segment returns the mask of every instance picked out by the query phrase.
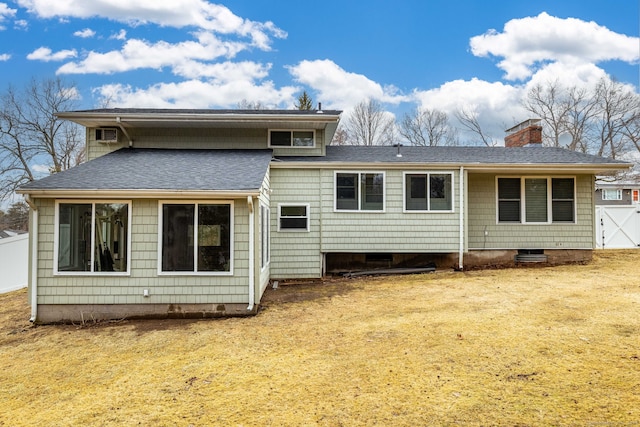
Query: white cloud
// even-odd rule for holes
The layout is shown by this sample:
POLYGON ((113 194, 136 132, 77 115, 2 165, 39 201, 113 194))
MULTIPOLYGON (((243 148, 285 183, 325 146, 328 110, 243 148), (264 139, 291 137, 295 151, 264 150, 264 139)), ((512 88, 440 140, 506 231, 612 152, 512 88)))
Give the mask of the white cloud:
POLYGON ((424 91, 417 90, 412 94, 419 107, 439 110, 447 113, 452 121, 455 122, 455 112, 463 110, 476 113, 478 120, 482 125, 484 132, 500 141, 504 134, 504 130, 528 118, 527 114, 519 104, 523 93, 523 87, 496 82, 492 83, 474 78, 468 81, 458 80, 448 82, 438 88, 424 91))
POLYGON ((395 104, 408 100, 409 98, 399 93, 394 86, 384 86, 371 80, 364 75, 348 72, 329 59, 323 60, 304 60, 294 66, 287 67, 294 80, 312 88, 318 93, 317 100, 323 103, 323 107, 346 109, 352 107, 365 99, 373 99, 382 103, 395 104))
POLYGON ((15 16, 15 15, 17 11, 16 9, 12 9, 5 3, 0 3, 0 30, 4 30, 6 27, 2 24, 7 18, 15 16))
POLYGON ((126 38, 127 33, 126 30, 122 29, 117 33, 109 37, 110 39, 119 40, 125 40, 126 38))
POLYGON ((73 35, 78 37, 85 38, 90 38, 95 37, 96 33, 95 31, 90 29, 91 28, 85 28, 85 29, 74 32, 73 35))
POLYGON ((48 174, 52 173, 51 172, 51 167, 45 164, 33 164, 31 167, 32 170, 37 173, 48 174))
POLYGON ((8 61, 11 57, 11 55, 9 54, 0 54, 0 61, 8 61))
POLYGON ((65 60, 69 58, 77 56, 77 52, 74 50, 62 50, 54 53, 50 48, 44 47, 40 47, 31 53, 27 55, 27 59, 32 60, 37 60, 46 62, 55 61, 60 61, 65 60))
POLYGON ((22 20, 18 20, 14 21, 14 27, 15 29, 26 30, 28 27, 28 21, 21 19, 22 20))
POLYGON ((205 82, 198 80, 189 80, 177 83, 160 83, 144 89, 118 84, 106 85, 96 89, 95 93, 103 100, 109 100, 109 107, 116 107, 179 108, 235 108, 241 100, 257 101, 270 107, 291 108, 295 100, 295 95, 299 88, 291 86, 276 88, 271 81, 258 84, 248 81, 232 81, 223 83, 205 82))
POLYGON ((180 70, 185 68, 183 64, 187 61, 211 61, 220 57, 232 57, 245 47, 241 43, 222 41, 210 33, 202 32, 197 34, 198 39, 194 41, 186 41, 174 44, 163 41, 152 43, 143 40, 133 39, 126 41, 121 50, 102 53, 90 51, 83 60, 62 65, 57 71, 60 74, 83 74, 87 73, 108 74, 146 68, 159 69, 166 67, 176 68, 180 70))
POLYGON ((151 23, 163 26, 180 28, 187 27, 195 27, 222 34, 232 34, 250 38, 252 45, 264 50, 270 50, 271 37, 284 38, 288 35, 271 22, 262 23, 241 18, 235 15, 226 6, 210 3, 205 0, 177 0, 169 1, 146 0, 130 1, 96 0, 91 1, 79 0, 54 1, 48 0, 18 0, 18 4, 42 18, 66 18, 71 17, 80 18, 101 17, 134 25, 139 25, 151 23))
POLYGON ((638 61, 638 38, 619 34, 593 22, 587 22, 573 18, 564 19, 551 16, 544 12, 537 16, 511 20, 506 23, 502 33, 491 30, 482 35, 471 38, 470 44, 473 55, 483 57, 492 56, 504 58, 497 66, 506 72, 505 78, 510 80, 527 79, 535 72, 536 67, 551 62, 561 62, 574 65, 612 60, 619 60, 632 63, 638 61))

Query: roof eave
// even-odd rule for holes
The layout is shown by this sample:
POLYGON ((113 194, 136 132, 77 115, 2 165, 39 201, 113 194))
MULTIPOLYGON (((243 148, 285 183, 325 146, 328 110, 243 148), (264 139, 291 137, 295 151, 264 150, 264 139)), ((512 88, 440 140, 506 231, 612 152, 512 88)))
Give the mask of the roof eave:
POLYGON ((114 112, 61 112, 56 114, 58 118, 72 121, 87 127, 92 127, 98 124, 102 126, 116 126, 124 123, 131 125, 149 123, 182 123, 187 124, 191 123, 230 124, 250 124, 263 123, 267 125, 271 123, 322 123, 327 124, 339 122, 340 114, 323 113, 309 114, 254 114, 232 113, 140 113, 114 112))
POLYGON ((606 174, 634 167, 631 163, 609 164, 508 164, 441 162, 430 163, 424 162, 352 162, 292 161, 271 161, 271 168, 321 169, 365 169, 406 170, 418 168, 443 169, 458 169, 463 166, 467 171, 486 173, 496 172, 501 173, 519 173, 524 172, 533 173, 564 172, 571 173, 606 174))
POLYGON ((245 190, 161 190, 137 189, 133 190, 123 189, 106 190, 92 189, 20 189, 16 191, 19 194, 27 194, 32 197, 49 198, 71 198, 94 199, 119 199, 124 198, 147 199, 225 199, 246 198, 247 196, 258 197, 260 194, 260 189, 245 190))

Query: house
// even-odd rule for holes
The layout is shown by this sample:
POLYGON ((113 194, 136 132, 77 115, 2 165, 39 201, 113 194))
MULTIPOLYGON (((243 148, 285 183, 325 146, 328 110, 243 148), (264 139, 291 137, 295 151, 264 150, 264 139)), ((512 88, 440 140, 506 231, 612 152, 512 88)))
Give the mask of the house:
POLYGON ((608 182, 597 180, 595 188, 595 202, 596 206, 623 206, 636 205, 640 204, 640 184, 636 182, 617 181, 613 182, 608 182))
POLYGON ((515 256, 543 256, 551 263, 589 260, 594 248, 594 176, 628 168, 631 164, 540 145, 532 122, 511 130, 505 147, 471 147, 329 146, 340 119, 341 111, 103 109, 60 113, 59 117, 86 126, 87 163, 28 184, 19 189, 31 208, 31 259, 29 283, 33 322, 134 317, 232 316, 254 314, 270 280, 316 278, 328 273, 356 269, 436 264, 440 268, 471 268, 486 265, 513 264, 515 256))

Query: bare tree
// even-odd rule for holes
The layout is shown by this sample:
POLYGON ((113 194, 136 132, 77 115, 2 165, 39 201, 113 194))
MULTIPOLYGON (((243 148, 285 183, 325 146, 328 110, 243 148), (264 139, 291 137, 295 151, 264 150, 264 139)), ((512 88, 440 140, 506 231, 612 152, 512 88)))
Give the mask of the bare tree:
POLYGON ((395 135, 395 120, 391 115, 383 110, 381 104, 375 100, 367 99, 357 104, 351 114, 345 122, 343 130, 347 133, 349 144, 354 145, 364 145, 368 146, 379 145, 389 145, 393 143, 395 135))
POLYGON ((247 99, 243 99, 237 104, 237 108, 243 110, 265 110, 270 109, 270 108, 266 106, 266 105, 259 101, 248 101, 247 99))
POLYGON ((557 80, 548 82, 547 85, 537 84, 530 89, 522 103, 524 108, 531 113, 533 117, 540 118, 543 122, 543 140, 548 142, 551 146, 560 147, 560 137, 565 131, 565 127, 569 106, 569 102, 566 97, 567 91, 557 80))
POLYGON ((58 119, 54 113, 75 109, 77 96, 75 88, 56 78, 57 79, 32 80, 22 91, 10 86, 0 98, 0 199, 5 199, 11 196, 18 187, 35 179, 35 166, 45 164, 51 173, 59 172, 80 163, 84 157, 84 141, 77 125, 58 119))
POLYGON ((313 108, 313 103, 312 98, 308 95, 306 91, 302 91, 304 92, 298 97, 298 101, 297 104, 294 104, 295 109, 300 110, 312 110, 313 108))
POLYGON ((477 112, 469 108, 461 108, 455 112, 455 116, 464 129, 479 137, 480 141, 487 147, 495 146, 496 144, 494 139, 484 131, 479 121, 477 112))
POLYGON ((606 79, 601 79, 595 90, 595 95, 599 108, 595 126, 600 136, 600 145, 597 151, 597 155, 615 158, 625 150, 629 148, 629 136, 634 135, 630 130, 640 114, 640 96, 621 83, 606 79))
POLYGON ((407 139, 412 145, 421 146, 457 145, 457 134, 455 128, 450 126, 448 116, 445 112, 436 109, 420 108, 404 115, 399 126, 399 133, 407 139))
POLYGON ((566 148, 573 151, 589 152, 594 141, 593 128, 592 123, 598 111, 598 104, 595 98, 591 96, 586 88, 578 88, 574 86, 568 89, 566 98, 567 106, 563 129, 571 136, 571 140, 566 148))
POLYGON ((344 125, 340 124, 337 129, 330 143, 332 145, 349 145, 347 132, 343 129, 344 125))

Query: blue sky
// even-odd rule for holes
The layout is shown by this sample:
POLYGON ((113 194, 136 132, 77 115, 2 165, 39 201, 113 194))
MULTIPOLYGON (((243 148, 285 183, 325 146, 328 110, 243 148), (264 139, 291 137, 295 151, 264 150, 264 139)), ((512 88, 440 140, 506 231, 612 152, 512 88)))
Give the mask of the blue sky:
POLYGON ((78 89, 78 108, 124 107, 235 108, 242 99, 277 108, 290 108, 304 89, 324 107, 348 111, 365 98, 375 99, 396 116, 418 107, 437 108, 450 113, 459 107, 477 109, 484 124, 496 133, 526 118, 517 101, 530 85, 555 79, 568 84, 593 84, 598 78, 614 78, 633 86, 636 92, 640 81, 639 0, 542 0, 534 1, 408 0, 356 2, 352 0, 312 2, 293 0, 261 1, 238 0, 216 3, 203 0, 71 0, 63 1, 41 0, 0 1, 0 72, 3 91, 10 84, 21 87, 30 79, 58 76, 75 83, 78 89))

